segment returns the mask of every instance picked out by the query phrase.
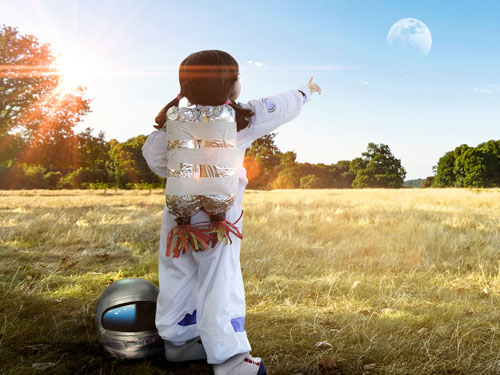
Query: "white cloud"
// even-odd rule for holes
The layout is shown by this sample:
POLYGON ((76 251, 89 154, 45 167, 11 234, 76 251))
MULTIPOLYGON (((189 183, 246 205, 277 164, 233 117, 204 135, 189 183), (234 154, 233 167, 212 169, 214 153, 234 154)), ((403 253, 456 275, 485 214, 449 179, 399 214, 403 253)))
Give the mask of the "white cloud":
POLYGON ((489 87, 493 88, 493 90, 498 91, 500 91, 500 85, 493 84, 489 84, 489 87))
POLYGON ((370 82, 362 80, 361 80, 356 81, 360 84, 365 85, 366 85, 370 82))
POLYGON ((263 63, 258 61, 248 60, 246 63, 249 65, 253 65, 259 67, 263 66, 265 64, 263 63))
POLYGON ((315 70, 327 71, 338 70, 346 70, 359 69, 364 68, 359 66, 353 66, 331 65, 267 65, 259 61, 247 60, 246 62, 246 66, 250 66, 265 67, 266 70, 277 70, 281 71, 286 70, 306 70, 310 71, 315 70))
POLYGON ((473 90, 480 93, 487 94, 493 94, 497 91, 496 90, 480 89, 474 88, 473 90))

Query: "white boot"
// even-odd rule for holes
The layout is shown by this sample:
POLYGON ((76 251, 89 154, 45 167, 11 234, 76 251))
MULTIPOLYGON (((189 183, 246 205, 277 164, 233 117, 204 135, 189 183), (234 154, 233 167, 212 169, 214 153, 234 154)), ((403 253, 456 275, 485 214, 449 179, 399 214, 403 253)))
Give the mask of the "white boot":
POLYGON ((193 339, 188 341, 184 344, 180 346, 177 346, 172 343, 168 341, 164 340, 165 356, 168 361, 173 362, 178 362, 200 360, 207 358, 205 350, 199 337, 193 339))
POLYGON ((214 375, 267 375, 266 367, 264 363, 260 358, 256 357, 252 357, 248 352, 236 355, 230 358, 224 362, 220 364, 213 364, 214 371, 214 375))

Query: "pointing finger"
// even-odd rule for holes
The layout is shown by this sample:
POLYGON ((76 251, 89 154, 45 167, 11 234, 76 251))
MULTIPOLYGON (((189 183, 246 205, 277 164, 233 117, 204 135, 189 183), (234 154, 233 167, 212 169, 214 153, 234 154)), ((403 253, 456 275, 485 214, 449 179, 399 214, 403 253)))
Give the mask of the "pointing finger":
POLYGON ((309 83, 311 83, 313 79, 313 77, 312 75, 308 82, 309 83))

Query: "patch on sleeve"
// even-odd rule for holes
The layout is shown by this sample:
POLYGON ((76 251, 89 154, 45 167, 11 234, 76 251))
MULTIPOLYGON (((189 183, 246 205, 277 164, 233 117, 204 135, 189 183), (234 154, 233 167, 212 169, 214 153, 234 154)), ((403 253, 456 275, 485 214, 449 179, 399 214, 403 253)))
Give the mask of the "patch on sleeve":
POLYGON ((181 326, 186 326, 196 324, 196 310, 194 310, 192 314, 186 314, 184 318, 179 322, 177 324, 181 326))
POLYGON ((274 112, 276 108, 276 106, 269 98, 265 98, 261 100, 265 105, 268 113, 274 112))
POLYGON ((244 332, 245 330, 244 325, 245 327, 245 317, 239 317, 234 319, 233 320, 232 318, 231 323, 235 332, 244 332))

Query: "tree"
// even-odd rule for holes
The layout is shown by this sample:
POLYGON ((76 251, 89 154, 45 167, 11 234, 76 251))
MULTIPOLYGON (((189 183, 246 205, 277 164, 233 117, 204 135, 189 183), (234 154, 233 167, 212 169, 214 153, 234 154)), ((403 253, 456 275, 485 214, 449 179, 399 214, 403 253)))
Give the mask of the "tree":
POLYGON ((78 166, 84 168, 104 170, 110 158, 109 154, 110 144, 106 141, 104 132, 100 131, 97 136, 93 136, 93 128, 86 128, 85 130, 77 135, 78 143, 78 166))
POLYGON ((244 162, 244 166, 247 171, 247 177, 249 181, 248 188, 266 188, 271 180, 276 177, 282 154, 274 143, 275 134, 271 133, 259 138, 252 143, 250 147, 246 150, 244 162))
POLYGON ((271 188, 276 189, 293 189, 299 187, 300 179, 300 173, 298 164, 295 162, 296 158, 296 153, 292 151, 287 151, 289 152, 284 153, 280 160, 279 171, 277 177, 271 184, 271 188))
POLYGON ((422 188, 428 188, 433 186, 434 176, 428 176, 422 183, 422 188))
MULTIPOLYGON (((329 169, 329 166, 322 163, 314 164, 309 163, 298 163, 299 176, 301 176, 299 180, 299 187, 303 187, 304 182, 309 186, 311 183, 302 181, 303 178, 309 176, 315 176, 314 183, 314 187, 308 187, 309 188, 320 188, 331 187, 333 181, 332 176, 329 169), (321 183, 318 182, 321 181, 321 183)), ((303 180, 308 182, 308 179, 303 180)))
POLYGON ((479 145, 475 147, 467 149, 458 156, 455 161, 455 170, 458 175, 457 180, 457 185, 463 187, 491 187, 500 186, 500 157, 499 148, 495 141, 491 141, 487 143, 479 145))
POLYGON ((341 160, 336 163, 331 165, 329 169, 330 175, 331 173, 332 183, 331 187, 340 188, 352 188, 352 184, 356 176, 356 174, 351 170, 350 165, 351 162, 347 160, 341 160))
POLYGON ((108 165, 108 171, 113 176, 117 186, 123 188, 130 186, 129 184, 149 183, 153 184, 161 182, 160 178, 150 170, 145 159, 142 157, 142 149, 147 137, 142 135, 130 139, 123 143, 113 140, 110 141, 110 148, 109 152, 110 158, 108 165))
POLYGON ((455 157, 453 151, 449 151, 442 156, 439 160, 436 166, 432 167, 435 174, 433 181, 433 186, 438 187, 450 187, 455 185, 456 178, 454 173, 455 163, 455 157))
POLYGON ((464 180, 466 176, 466 171, 462 168, 465 166, 461 163, 457 164, 457 160, 466 152, 471 148, 467 144, 463 144, 455 148, 453 152, 454 164, 453 173, 455 180, 452 186, 460 187, 464 186, 464 180))
POLYGON ((433 186, 438 187, 496 187, 500 186, 500 141, 491 140, 473 147, 463 144, 448 152, 440 158, 436 166, 433 167, 435 174, 433 186))
POLYGON ((20 35, 16 28, 5 26, 0 27, 0 65, 2 69, 0 92, 0 136, 7 134, 12 128, 22 125, 22 114, 28 110, 32 105, 52 92, 58 86, 58 76, 50 74, 50 67, 54 60, 48 44, 40 44, 35 36, 29 35, 20 35))
POLYGON ((9 167, 12 163, 26 146, 25 140, 18 134, 5 134, 0 136, 0 167, 9 167))
MULTIPOLYGON (((29 123, 25 124, 23 133, 28 145, 24 153, 19 157, 19 161, 26 163, 39 163, 51 170, 60 170, 65 171, 72 170, 77 167, 78 157, 78 140, 73 130, 74 126, 83 119, 83 115, 89 111, 89 102, 81 96, 68 93, 62 96, 53 96, 42 102, 37 103, 34 108, 36 113, 33 113, 29 123)), ((83 90, 79 92, 83 96, 83 90)))
POLYGON ((309 174, 311 175, 304 176, 300 178, 300 188, 303 189, 312 189, 321 188, 323 187, 323 183, 322 179, 313 174, 309 174))
POLYGON ((90 110, 90 99, 83 98, 84 88, 78 88, 71 92, 58 91, 60 76, 53 65, 54 59, 48 44, 42 44, 33 35, 21 35, 16 28, 1 26, 0 31, 0 138, 3 148, 12 141, 12 137, 24 140, 23 150, 9 146, 11 151, 0 155, 0 165, 4 165, 16 159, 22 163, 39 163, 50 169, 66 169, 69 162, 75 162, 76 146, 73 128, 90 110))
POLYGON ((500 186, 500 140, 498 141, 490 140, 490 141, 480 144, 476 147, 483 149, 486 156, 486 165, 487 175, 486 177, 488 185, 492 187, 494 186, 496 187, 500 186))
POLYGON ((376 187, 381 188, 398 188, 402 187, 406 173, 405 169, 401 166, 401 161, 393 156, 388 145, 369 143, 366 152, 362 152, 362 158, 357 158, 351 161, 350 168, 356 175, 352 186, 356 188, 376 187))

